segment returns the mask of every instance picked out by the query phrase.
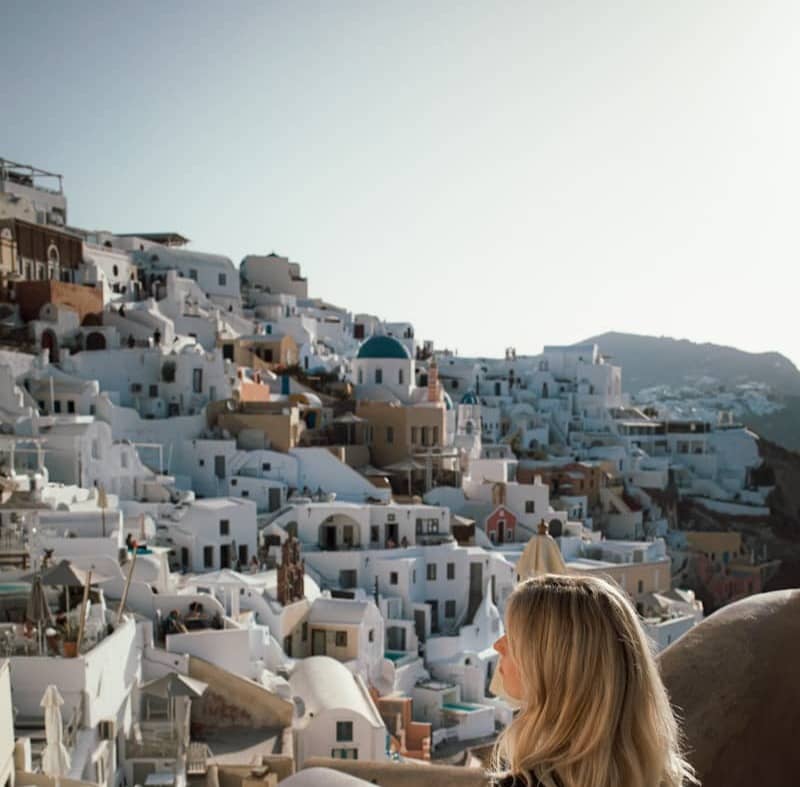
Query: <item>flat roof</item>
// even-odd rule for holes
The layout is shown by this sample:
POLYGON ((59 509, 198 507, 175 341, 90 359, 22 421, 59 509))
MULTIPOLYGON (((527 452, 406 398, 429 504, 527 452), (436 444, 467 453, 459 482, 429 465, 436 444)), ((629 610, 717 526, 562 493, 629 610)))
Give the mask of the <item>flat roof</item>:
POLYGON ((119 237, 136 237, 165 245, 184 245, 189 243, 191 240, 177 232, 169 231, 164 232, 142 233, 113 233, 119 237))

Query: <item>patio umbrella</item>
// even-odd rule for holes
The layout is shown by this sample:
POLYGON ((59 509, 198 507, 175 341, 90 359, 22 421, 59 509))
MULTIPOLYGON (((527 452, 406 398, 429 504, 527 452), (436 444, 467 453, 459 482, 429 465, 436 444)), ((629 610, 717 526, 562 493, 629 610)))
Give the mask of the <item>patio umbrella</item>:
POLYGON ((409 497, 412 493, 412 471, 423 469, 423 466, 411 459, 406 459, 386 466, 386 469, 398 472, 407 472, 409 497))
POLYGON ((207 684, 203 682, 175 672, 171 672, 160 678, 147 682, 140 687, 140 691, 144 694, 170 699, 181 696, 195 698, 202 696, 207 688, 207 684))
POLYGON ((52 614, 47 601, 40 575, 36 575, 33 580, 31 591, 26 604, 26 619, 37 625, 37 643, 40 656, 42 649, 42 632, 43 626, 52 625, 53 621, 52 614))
POLYGON ((47 775, 58 778, 67 774, 71 764, 71 758, 63 742, 63 722, 61 710, 64 701, 55 685, 49 684, 40 703, 45 712, 45 723, 46 745, 42 755, 42 769, 47 775))
MULTIPOLYGON (((80 587, 82 588, 90 584, 97 584, 108 580, 109 578, 95 574, 91 571, 86 572, 76 567, 69 560, 61 560, 58 564, 43 572, 40 577, 42 585, 61 587, 65 588, 66 606, 66 612, 69 613, 69 588, 80 587)), ((30 575, 26 580, 33 581, 37 575, 30 575)))
MULTIPOLYGON (((203 682, 175 672, 171 672, 162 677, 146 683, 140 687, 140 691, 144 694, 168 699, 169 705, 169 717, 171 721, 175 719, 175 697, 185 697, 190 700, 202 696, 207 688, 207 684, 203 682)), ((187 707, 187 720, 189 711, 187 707)))

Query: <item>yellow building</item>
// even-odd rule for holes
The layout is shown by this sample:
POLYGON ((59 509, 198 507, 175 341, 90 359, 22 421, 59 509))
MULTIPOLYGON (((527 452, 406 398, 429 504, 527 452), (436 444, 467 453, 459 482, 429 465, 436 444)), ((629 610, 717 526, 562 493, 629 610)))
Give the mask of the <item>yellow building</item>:
POLYGON ((446 419, 445 405, 441 402, 429 402, 413 405, 403 405, 397 402, 367 401, 358 401, 356 411, 357 416, 368 421, 369 445, 373 464, 383 467, 413 458, 414 454, 429 448, 441 448, 445 437, 446 419))
POLYGON ((238 337, 234 339, 222 339, 217 342, 222 349, 224 358, 232 360, 236 365, 257 368, 265 368, 288 367, 298 364, 299 352, 297 344, 291 335, 270 333, 238 337))

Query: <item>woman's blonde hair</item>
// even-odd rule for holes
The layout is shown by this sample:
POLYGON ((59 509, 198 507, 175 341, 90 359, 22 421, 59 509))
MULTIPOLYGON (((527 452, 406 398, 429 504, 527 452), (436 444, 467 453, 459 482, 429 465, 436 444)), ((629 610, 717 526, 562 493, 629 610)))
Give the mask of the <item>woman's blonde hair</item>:
POLYGON ((564 787, 676 787, 697 781, 681 750, 678 726, 645 635, 626 596, 612 583, 590 576, 546 575, 522 582, 510 596, 505 610, 509 652, 518 668, 525 693, 522 709, 498 740, 494 754, 494 775, 514 774, 531 782, 531 772, 545 784, 556 783, 564 787))

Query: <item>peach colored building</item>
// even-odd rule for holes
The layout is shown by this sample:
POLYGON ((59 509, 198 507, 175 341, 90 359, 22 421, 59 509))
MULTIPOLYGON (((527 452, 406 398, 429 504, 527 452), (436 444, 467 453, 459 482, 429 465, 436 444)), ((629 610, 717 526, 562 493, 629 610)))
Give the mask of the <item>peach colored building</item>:
POLYGON ((233 360, 235 364, 248 367, 272 369, 278 367, 289 367, 298 363, 299 351, 295 340, 291 335, 277 334, 259 334, 231 339, 221 340, 218 345, 222 347, 224 357, 233 360))
POLYGON ((441 448, 445 438, 446 420, 446 412, 444 403, 428 403, 417 405, 403 405, 396 402, 358 401, 355 415, 368 421, 370 436, 369 445, 373 464, 383 467, 412 458, 415 452, 429 448, 441 448))

